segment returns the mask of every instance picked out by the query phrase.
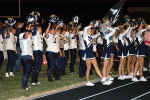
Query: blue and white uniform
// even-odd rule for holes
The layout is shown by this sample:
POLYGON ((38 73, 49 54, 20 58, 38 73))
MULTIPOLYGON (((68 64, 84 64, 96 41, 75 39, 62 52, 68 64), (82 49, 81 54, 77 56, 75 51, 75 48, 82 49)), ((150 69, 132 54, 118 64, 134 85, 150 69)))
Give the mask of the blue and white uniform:
POLYGON ((147 29, 142 29, 144 30, 139 30, 141 31, 137 32, 136 37, 137 37, 136 41, 138 45, 137 52, 137 57, 144 56, 145 56, 145 51, 146 49, 145 44, 143 39, 143 35, 141 34, 147 29))
POLYGON ((59 69, 60 69, 58 64, 59 54, 60 49, 59 42, 60 44, 59 39, 60 41, 59 36, 59 34, 53 34, 55 35, 48 33, 48 34, 47 38, 44 32, 44 38, 46 42, 47 46, 46 51, 46 56, 48 63, 48 80, 51 80, 52 77, 50 76, 55 73, 57 75, 54 75, 55 79, 59 79, 59 69))
POLYGON ((104 45, 104 56, 103 54, 104 59, 110 59, 110 57, 113 53, 113 43, 112 45, 113 36, 115 33, 116 29, 115 28, 107 27, 107 30, 103 32, 104 36, 104 43, 103 41, 104 45))
POLYGON ((17 37, 12 33, 8 33, 6 37, 6 47, 8 58, 8 62, 6 70, 6 73, 10 72, 11 73, 12 73, 16 63, 16 56, 17 58, 16 51, 16 45, 17 37))
POLYGON ((83 37, 86 49, 85 52, 84 56, 86 59, 87 60, 94 59, 95 57, 95 52, 93 50, 93 45, 94 47, 93 40, 95 39, 99 36, 101 35, 99 33, 95 35, 90 35, 88 32, 88 31, 91 27, 92 26, 88 26, 86 27, 85 27, 83 35, 83 37))
POLYGON ((33 63, 32 59, 33 53, 32 38, 30 35, 26 38, 25 37, 25 33, 21 33, 19 36, 19 39, 21 51, 21 60, 23 67, 23 73, 22 82, 22 86, 25 90, 28 86, 27 83, 28 83, 30 72, 31 74, 32 67, 32 63, 33 63))
POLYGON ((43 60, 43 38, 42 34, 38 33, 40 32, 36 32, 32 34, 33 49, 34 63, 32 74, 32 83, 37 83, 38 81, 39 72, 41 71, 41 67, 43 60))
POLYGON ((118 44, 119 50, 118 57, 122 58, 126 57, 128 52, 127 48, 128 42, 127 44, 126 36, 130 29, 130 27, 128 27, 128 28, 125 32, 120 34, 118 40, 118 44))
POLYGON ((70 72, 74 72, 74 67, 76 60, 76 58, 77 54, 76 56, 77 42, 77 36, 76 36, 74 31, 69 34, 70 44, 70 51, 71 57, 70 68, 70 72))
POLYGON ((85 75, 86 70, 86 66, 84 57, 85 51, 86 48, 84 43, 83 34, 84 32, 83 31, 79 31, 78 33, 79 41, 79 55, 80 59, 79 70, 79 77, 84 77, 85 75))

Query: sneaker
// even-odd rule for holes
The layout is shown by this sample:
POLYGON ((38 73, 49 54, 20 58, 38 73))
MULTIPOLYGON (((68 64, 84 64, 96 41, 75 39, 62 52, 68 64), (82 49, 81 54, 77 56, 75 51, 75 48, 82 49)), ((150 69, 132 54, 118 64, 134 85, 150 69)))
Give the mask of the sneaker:
POLYGON ((101 79, 101 82, 105 82, 107 79, 108 78, 104 77, 101 79))
POLYGON ((127 74, 126 79, 132 79, 134 77, 132 75, 128 75, 127 74))
POLYGON ((107 78, 109 79, 107 80, 113 81, 115 79, 111 76, 107 78))
POLYGON ((143 70, 144 72, 147 71, 149 70, 145 67, 143 67, 143 70))
POLYGON ((91 82, 89 80, 86 84, 86 86, 91 86, 91 87, 96 85, 91 82))
POLYGON ((146 82, 147 82, 147 79, 143 77, 141 77, 139 81, 146 82))
POLYGON ((122 80, 124 80, 128 78, 126 77, 128 76, 124 75, 122 76, 122 80))
POLYGON ((29 91, 29 88, 25 88, 25 91, 29 91))
POLYGON ((102 83, 104 85, 110 85, 114 82, 109 80, 102 83))
POLYGON ((120 76, 119 75, 118 80, 124 80, 123 77, 124 76, 120 76))
POLYGON ((35 86, 36 84, 37 83, 32 83, 32 86, 35 86))
POLYGON ((135 77, 133 77, 132 80, 134 82, 138 82, 139 80, 135 77))
POLYGON ((9 74, 7 73, 5 73, 5 77, 8 78, 9 78, 9 74))
POLYGON ((140 75, 139 72, 139 70, 136 75, 139 76, 140 75))
POLYGON ((10 76, 13 77, 14 77, 14 73, 12 72, 10 72, 10 76))
POLYGON ((135 73, 130 73, 131 76, 135 75, 133 74, 135 73))
POLYGON ((37 85, 40 85, 42 83, 38 82, 37 81, 37 85))

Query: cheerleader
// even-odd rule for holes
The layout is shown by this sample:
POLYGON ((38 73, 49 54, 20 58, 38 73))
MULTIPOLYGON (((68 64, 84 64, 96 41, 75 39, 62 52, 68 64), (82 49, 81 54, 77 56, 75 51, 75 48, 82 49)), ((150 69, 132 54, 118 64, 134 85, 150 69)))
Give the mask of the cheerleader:
POLYGON ((15 35, 16 34, 16 30, 14 28, 10 27, 9 26, 8 31, 6 35, 6 48, 8 57, 8 61, 6 70, 5 77, 9 78, 7 77, 11 76, 14 77, 13 69, 14 69, 16 63, 16 59, 17 55, 16 56, 17 52, 16 47, 16 43, 17 39, 15 35))
POLYGON ((139 69, 140 77, 140 81, 146 82, 147 80, 144 78, 143 73, 144 58, 145 52, 145 46, 143 38, 143 33, 148 31, 144 30, 146 29, 142 29, 142 24, 139 29, 139 30, 136 35, 137 39, 138 40, 136 40, 138 45, 137 50, 137 60, 134 72, 134 78, 133 76, 132 81, 138 81, 138 78, 137 80, 136 76, 139 69))
POLYGON ((124 70, 125 65, 124 67, 125 63, 127 54, 127 40, 125 38, 126 34, 129 32, 130 28, 130 26, 128 25, 124 25, 120 27, 120 32, 118 40, 118 44, 119 52, 118 54, 120 55, 118 55, 120 59, 119 71, 118 69, 119 73, 119 75, 118 80, 124 80, 126 78, 124 70))
POLYGON ((41 83, 38 81, 39 73, 41 71, 41 67, 43 60, 43 59, 45 56, 43 54, 43 40, 42 31, 42 27, 39 25, 34 25, 32 37, 33 47, 33 51, 34 61, 34 65, 32 69, 32 85, 38 85, 41 83))
POLYGON ((45 33, 44 34, 44 38, 46 42, 47 46, 46 53, 46 57, 48 65, 48 81, 53 81, 52 75, 54 75, 55 79, 55 80, 59 80, 60 79, 59 72, 60 74, 60 69, 58 63, 59 55, 62 56, 59 45, 60 41, 59 43, 59 34, 56 34, 56 30, 57 30, 59 26, 57 24, 56 28, 55 25, 53 25, 49 24, 48 28, 47 28, 45 33))
POLYGON ((92 25, 85 27, 83 35, 84 43, 85 43, 85 47, 86 47, 84 56, 86 59, 86 64, 87 68, 86 73, 86 82, 87 80, 86 86, 94 86, 94 84, 93 83, 89 81, 89 76, 91 69, 92 64, 93 66, 94 67, 96 72, 101 79, 102 77, 102 75, 99 69, 96 59, 95 55, 93 51, 93 39, 98 37, 100 34, 93 35, 94 33, 93 28, 92 30, 92 25))
POLYGON ((104 25, 105 31, 103 31, 104 37, 104 43, 103 41, 104 45, 104 56, 103 54, 104 58, 103 73, 103 77, 102 81, 103 85, 110 85, 114 79, 109 75, 109 72, 111 68, 110 63, 111 65, 111 61, 110 57, 111 59, 112 47, 112 40, 111 40, 113 35, 115 34, 116 29, 115 29, 111 27, 110 28, 109 21, 107 20, 104 25))
POLYGON ((127 65, 127 70, 128 76, 125 77, 128 79, 133 78, 134 67, 136 62, 136 44, 135 46, 136 42, 136 38, 135 33, 136 35, 134 28, 133 30, 132 26, 127 34, 127 38, 126 38, 128 42, 128 47, 127 45, 128 51, 127 60, 128 58, 127 65))
POLYGON ((28 83, 29 77, 31 72, 33 60, 34 59, 33 55, 32 40, 32 31, 31 33, 30 29, 31 31, 30 26, 31 25, 27 26, 27 30, 23 33, 22 32, 19 36, 19 39, 21 51, 21 60, 23 67, 23 71, 22 84, 23 90, 24 88, 27 92, 29 90, 28 83))

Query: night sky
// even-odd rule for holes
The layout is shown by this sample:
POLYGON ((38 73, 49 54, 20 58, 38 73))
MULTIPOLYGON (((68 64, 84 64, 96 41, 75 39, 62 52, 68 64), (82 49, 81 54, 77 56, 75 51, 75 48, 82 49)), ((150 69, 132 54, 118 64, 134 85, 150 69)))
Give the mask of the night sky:
MULTIPOLYGON (((21 16, 24 17, 30 12, 33 10, 39 10, 42 16, 47 16, 54 13, 64 18, 70 18, 71 16, 78 15, 82 17, 85 17, 89 19, 93 16, 96 18, 102 17, 113 5, 119 1, 120 0, 21 0, 21 16)), ((18 1, 20 0, 0 0, 0 16, 18 16, 19 14, 18 7, 19 3, 18 1)), ((124 7, 124 11, 126 12, 129 6, 130 7, 150 7, 150 0, 127 0, 127 1, 124 7)))

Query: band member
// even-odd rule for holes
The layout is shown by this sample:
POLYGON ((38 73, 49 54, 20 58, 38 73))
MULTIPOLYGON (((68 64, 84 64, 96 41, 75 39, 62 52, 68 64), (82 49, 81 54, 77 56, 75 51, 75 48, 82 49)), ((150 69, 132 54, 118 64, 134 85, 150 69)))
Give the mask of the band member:
POLYGON ((71 73, 75 72, 75 68, 74 68, 76 60, 76 58, 77 54, 76 56, 77 51, 76 53, 77 45, 77 33, 76 35, 77 31, 76 29, 72 24, 72 26, 69 31, 69 35, 70 47, 70 51, 71 59, 69 67, 70 65, 70 73, 71 73))
POLYGON ((21 52, 21 61, 23 66, 23 70, 22 85, 23 89, 27 90, 27 91, 29 90, 28 83, 29 78, 31 71, 34 57, 33 56, 32 40, 32 34, 30 25, 28 25, 25 32, 20 34, 19 37, 21 52))
POLYGON ((10 27, 9 26, 8 31, 6 35, 6 48, 8 57, 8 61, 6 70, 5 77, 9 77, 10 76, 14 77, 14 73, 13 72, 16 62, 16 56, 17 52, 16 47, 16 43, 17 39, 15 35, 16 34, 16 30, 12 27, 10 27))
POLYGON ((42 31, 42 27, 39 25, 34 25, 33 34, 32 35, 33 49, 34 63, 32 70, 32 85, 36 85, 40 84, 39 79, 38 81, 39 73, 41 71, 41 67, 43 60, 43 59, 45 56, 43 53, 43 40, 42 31))
POLYGON ((46 56, 48 64, 48 81, 53 81, 52 75, 54 75, 55 79, 55 80, 59 80, 60 78, 60 74, 59 76, 60 72, 60 65, 58 65, 59 54, 61 56, 62 56, 59 45, 60 41, 59 43, 59 36, 60 35, 56 34, 56 30, 60 27, 57 25, 56 26, 54 25, 49 24, 47 30, 46 28, 46 32, 44 34, 44 38, 46 42, 47 46, 46 52, 46 56))

